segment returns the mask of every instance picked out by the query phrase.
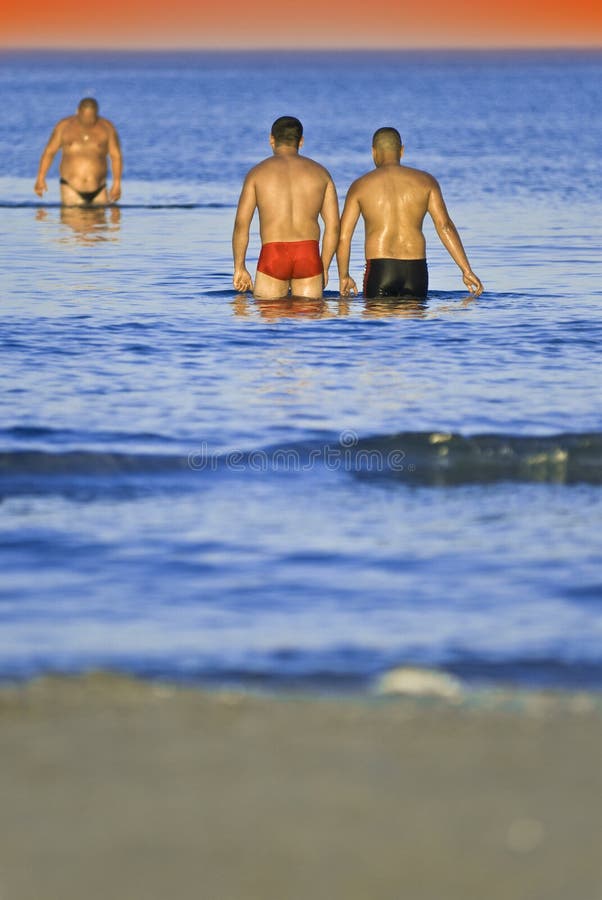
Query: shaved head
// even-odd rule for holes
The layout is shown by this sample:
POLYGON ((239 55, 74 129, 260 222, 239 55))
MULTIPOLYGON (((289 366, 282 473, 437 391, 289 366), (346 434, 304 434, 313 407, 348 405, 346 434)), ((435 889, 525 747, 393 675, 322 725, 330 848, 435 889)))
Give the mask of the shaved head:
POLYGON ((399 132, 394 127, 381 127, 373 134, 372 144, 373 148, 381 150, 392 150, 400 152, 403 145, 399 132))
POLYGON ((78 110, 82 111, 87 108, 93 109, 96 114, 98 113, 98 104, 97 100, 91 97, 85 97, 80 101, 78 106, 78 110))

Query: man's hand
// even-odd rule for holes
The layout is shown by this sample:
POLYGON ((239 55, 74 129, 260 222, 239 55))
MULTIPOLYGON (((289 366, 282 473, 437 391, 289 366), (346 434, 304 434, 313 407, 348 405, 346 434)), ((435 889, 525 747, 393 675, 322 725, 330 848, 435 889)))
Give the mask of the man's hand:
POLYGON ((341 296, 346 297, 354 294, 357 295, 358 291, 357 286, 354 280, 348 275, 347 276, 341 277, 339 282, 340 286, 339 291, 341 296))
POLYGON ((120 199, 121 195, 121 184, 118 182, 114 182, 108 194, 109 201, 112 203, 116 202, 120 199))
POLYGON ((40 197, 42 197, 44 193, 48 190, 47 184, 45 178, 39 176, 34 186, 34 192, 40 197))
POLYGON ((253 289, 253 284, 251 276, 247 269, 243 267, 235 271, 233 278, 233 284, 236 289, 241 292, 252 291, 253 289))
POLYGON ((483 285, 477 276, 470 269, 463 272, 463 279, 464 283, 474 297, 481 295, 483 291, 483 285))

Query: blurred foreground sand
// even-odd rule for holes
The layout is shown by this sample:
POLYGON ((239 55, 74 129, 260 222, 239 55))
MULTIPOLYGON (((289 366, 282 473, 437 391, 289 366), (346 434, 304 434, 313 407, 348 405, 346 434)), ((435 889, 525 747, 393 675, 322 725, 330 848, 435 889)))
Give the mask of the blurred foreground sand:
POLYGON ((72 679, 51 678, 0 692, 0 900, 318 900, 602 900, 602 696, 596 695, 513 693, 467 694, 455 701, 396 698, 328 698, 212 692, 155 685, 104 674, 72 679))

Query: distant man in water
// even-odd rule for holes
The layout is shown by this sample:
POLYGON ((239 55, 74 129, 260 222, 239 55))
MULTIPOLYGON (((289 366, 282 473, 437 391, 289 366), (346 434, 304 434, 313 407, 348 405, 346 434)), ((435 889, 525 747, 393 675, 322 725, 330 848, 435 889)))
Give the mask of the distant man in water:
POLYGON ((234 285, 238 291, 252 290, 257 298, 274 299, 286 296, 289 290, 297 297, 321 298, 328 279, 328 270, 337 246, 339 234, 339 211, 336 190, 329 172, 314 160, 298 155, 303 143, 303 126, 296 117, 282 116, 273 123, 270 138, 273 156, 262 161, 247 174, 240 196, 233 233, 234 285), (259 212, 259 221, 262 246, 254 285, 245 263, 251 221, 256 207, 259 212), (321 254, 319 244, 320 234, 319 215, 325 223, 321 254))
POLYGON ((46 175, 57 152, 61 149, 60 178, 61 202, 66 205, 92 206, 116 202, 121 196, 122 159, 118 135, 112 123, 98 115, 98 102, 89 96, 80 101, 76 114, 59 121, 55 127, 41 158, 34 192, 41 197, 47 189, 46 175), (107 157, 110 157, 112 170, 112 187, 107 191, 107 157))
POLYGON ((373 135, 372 154, 376 168, 354 182, 348 192, 341 220, 340 238, 337 253, 341 296, 357 293, 356 283, 349 275, 349 264, 351 241, 360 213, 364 219, 366 268, 364 282, 365 298, 403 297, 424 298, 428 289, 428 276, 425 239, 422 230, 424 216, 429 212, 442 243, 461 270, 464 283, 475 297, 482 293, 483 285, 471 269, 458 232, 448 213, 438 182, 428 173, 400 165, 404 149, 399 132, 393 127, 381 127, 373 135))

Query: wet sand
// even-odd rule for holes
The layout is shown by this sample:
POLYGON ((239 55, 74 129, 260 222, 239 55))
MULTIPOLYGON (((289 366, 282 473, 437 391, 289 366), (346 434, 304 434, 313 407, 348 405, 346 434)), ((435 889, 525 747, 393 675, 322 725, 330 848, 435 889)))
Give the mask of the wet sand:
POLYGON ((0 899, 5 900, 166 900, 311 900, 600 900, 602 896, 602 699, 600 695, 475 692, 450 699, 355 697, 266 696, 176 688, 99 674, 73 679, 52 678, 0 691, 0 899))

